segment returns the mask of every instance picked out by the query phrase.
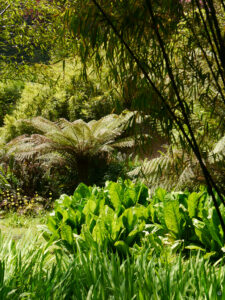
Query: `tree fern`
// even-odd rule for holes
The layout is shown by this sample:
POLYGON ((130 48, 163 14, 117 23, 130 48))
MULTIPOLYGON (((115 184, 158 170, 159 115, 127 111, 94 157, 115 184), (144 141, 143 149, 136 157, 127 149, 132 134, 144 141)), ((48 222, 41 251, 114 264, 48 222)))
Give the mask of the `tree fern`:
POLYGON ((150 188, 152 192, 157 188, 160 187, 171 190, 171 189, 183 187, 187 182, 191 183, 193 176, 193 171, 191 167, 190 161, 183 151, 179 149, 174 146, 165 146, 166 150, 166 153, 159 152, 162 154, 158 157, 154 158, 150 160, 148 159, 144 160, 141 166, 128 173, 129 176, 136 178, 141 177, 150 188))
POLYGON ((68 167, 78 173, 81 181, 88 182, 88 171, 91 167, 97 158, 106 162, 115 148, 133 147, 135 139, 131 137, 122 139, 120 142, 117 138, 124 132, 135 113, 133 111, 119 115, 112 114, 96 121, 94 120, 87 123, 82 120, 78 120, 71 122, 61 118, 58 122, 51 122, 41 117, 37 117, 30 120, 26 120, 26 123, 32 126, 37 131, 43 134, 32 134, 31 136, 25 135, 16 138, 9 142, 6 147, 7 151, 7 158, 14 154, 15 159, 20 162, 31 158, 42 162, 43 168, 51 168, 55 166, 63 165, 68 167))
POLYGON ((216 160, 224 160, 225 158, 225 136, 223 136, 215 145, 213 150, 211 154, 215 157, 216 155, 216 160))

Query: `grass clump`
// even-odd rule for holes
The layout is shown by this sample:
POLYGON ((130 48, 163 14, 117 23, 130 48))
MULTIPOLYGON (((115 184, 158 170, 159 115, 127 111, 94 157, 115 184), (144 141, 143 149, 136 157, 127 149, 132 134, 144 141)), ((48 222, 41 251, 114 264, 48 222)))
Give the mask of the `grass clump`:
POLYGON ((110 253, 97 249, 97 253, 90 249, 86 252, 78 251, 77 256, 69 255, 62 249, 43 243, 37 246, 37 241, 32 232, 28 231, 27 235, 21 240, 14 242, 11 237, 5 238, 1 235, 0 240, 0 299, 122 299, 204 299, 223 299, 225 280, 225 266, 213 265, 198 255, 187 260, 178 255, 172 259, 150 256, 148 247, 142 254, 121 260, 117 253, 110 253))

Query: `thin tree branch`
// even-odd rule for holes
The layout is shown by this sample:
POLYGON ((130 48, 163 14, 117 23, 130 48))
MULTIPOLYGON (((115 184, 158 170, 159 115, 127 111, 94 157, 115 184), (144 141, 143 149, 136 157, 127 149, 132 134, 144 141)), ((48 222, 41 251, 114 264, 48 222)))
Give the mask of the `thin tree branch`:
POLYGON ((6 8, 2 11, 0 12, 0 16, 2 16, 7 10, 11 5, 12 4, 8 4, 6 8))
MULTIPOLYGON (((220 29, 218 21, 216 14, 214 5, 212 0, 208 0, 208 4, 211 12, 211 14, 215 28, 217 37, 218 38, 219 46, 216 39, 216 41, 220 58, 222 66, 225 72, 225 58, 224 49, 224 44, 222 40, 221 30, 220 29)), ((202 0, 205 1, 207 0, 202 0)))
MULTIPOLYGON (((155 85, 149 76, 142 64, 138 58, 131 49, 124 39, 105 12, 96 0, 91 0, 101 13, 111 27, 115 33, 119 38, 131 56, 137 64, 143 73, 145 77, 149 83, 153 88, 167 109, 172 118, 179 128, 193 150, 199 162, 206 180, 208 188, 209 194, 212 196, 215 207, 220 220, 221 224, 224 234, 225 234, 225 225, 214 194, 211 183, 212 184, 221 198, 221 202, 225 205, 223 198, 220 194, 217 187, 214 182, 205 165, 203 162, 198 146, 189 123, 184 105, 181 99, 178 91, 176 85, 174 77, 168 59, 167 55, 165 51, 164 45, 162 42, 161 37, 158 32, 157 36, 161 42, 162 49, 164 49, 164 58, 166 61, 171 78, 170 78, 179 101, 183 112, 184 112, 184 116, 187 122, 188 129, 192 139, 190 139, 184 128, 182 124, 171 109, 170 105, 169 105, 164 97, 155 85)), ((151 4, 150 2, 146 0, 147 2, 150 13, 154 20, 155 20, 151 4)), ((154 27, 156 32, 158 31, 157 27, 155 22, 154 27)))
POLYGON ((153 10, 151 0, 145 0, 153 23, 154 30, 156 34, 159 44, 163 54, 164 59, 166 63, 167 69, 173 88, 182 111, 182 113, 185 119, 188 130, 192 140, 193 144, 191 142, 192 148, 198 160, 204 175, 208 188, 209 192, 212 197, 214 204, 215 207, 223 229, 225 235, 225 224, 220 211, 217 201, 213 192, 212 186, 215 189, 219 196, 224 206, 225 206, 225 203, 223 198, 217 186, 208 170, 203 161, 202 158, 199 147, 192 129, 184 106, 184 100, 181 99, 178 88, 176 84, 172 69, 172 67, 168 56, 166 52, 165 46, 158 29, 157 24, 153 10))
POLYGON ((214 81, 216 85, 224 103, 225 105, 225 97, 223 93, 222 88, 220 85, 215 73, 210 62, 206 52, 200 41, 200 40, 196 32, 195 31, 194 26, 192 26, 191 22, 189 22, 184 13, 183 15, 184 19, 186 19, 194 37, 195 37, 196 40, 198 45, 202 52, 209 68, 211 73, 212 73, 214 81))
POLYGON ((198 8, 199 13, 204 26, 205 31, 207 35, 208 41, 210 45, 215 58, 215 59, 219 72, 220 75, 224 85, 225 87, 225 79, 223 75, 223 73, 221 69, 220 62, 219 64, 218 56, 215 49, 209 32, 208 29, 206 22, 202 13, 201 8, 199 2, 199 0, 194 0, 198 8))

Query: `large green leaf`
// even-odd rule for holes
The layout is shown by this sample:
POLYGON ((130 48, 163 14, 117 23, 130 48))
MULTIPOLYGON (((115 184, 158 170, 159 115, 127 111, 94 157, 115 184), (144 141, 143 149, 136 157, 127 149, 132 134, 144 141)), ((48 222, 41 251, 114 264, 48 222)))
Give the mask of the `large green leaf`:
POLYGON ((167 193, 166 190, 162 189, 163 188, 158 188, 155 192, 154 199, 156 200, 156 204, 158 202, 163 202, 167 193))
POLYGON ((107 184, 107 188, 110 199, 110 200, 112 204, 115 209, 116 210, 120 210, 120 208, 122 204, 122 200, 124 195, 123 194, 122 186, 120 184, 113 182, 111 182, 107 184))
POLYGON ((117 250, 118 251, 124 255, 127 255, 129 252, 129 248, 127 244, 123 241, 117 241, 114 245, 114 246, 117 250))
POLYGON ((189 195, 187 200, 188 206, 188 211, 190 218, 197 217, 197 216, 202 217, 202 213, 204 197, 204 194, 202 194, 194 192, 189 195))
POLYGON ((80 183, 78 187, 76 189, 73 196, 75 196, 73 197, 79 196, 79 198, 88 198, 92 195, 91 194, 90 188, 83 183, 80 183))
POLYGON ((182 217, 180 212, 179 209, 179 202, 175 200, 171 200, 173 201, 166 201, 164 204, 164 216, 166 225, 169 231, 171 231, 175 237, 181 237, 182 233, 181 224, 182 217))
POLYGON ((62 224, 60 232, 61 232, 61 239, 67 242, 71 245, 73 244, 73 236, 71 227, 65 224, 62 224))
POLYGON ((208 235, 211 235, 212 240, 214 240, 219 246, 219 248, 222 248, 224 245, 224 240, 220 230, 221 224, 220 226, 220 221, 217 213, 214 207, 213 207, 209 209, 208 214, 207 213, 204 209, 203 214, 203 220, 206 225, 208 231, 208 235))
POLYGON ((207 228, 205 223, 197 219, 193 218, 193 224, 195 228, 195 232, 200 241, 204 246, 209 248, 210 250, 211 244, 211 239, 207 228))
POLYGON ((136 224, 139 224, 144 221, 145 222, 148 220, 149 216, 149 210, 143 206, 135 206, 125 210, 121 217, 120 217, 123 223, 124 227, 125 229, 126 227, 127 232, 131 232, 134 228, 136 224))
POLYGON ((130 232, 125 240, 126 244, 130 246, 133 246, 131 245, 135 242, 138 242, 141 235, 145 236, 144 235, 143 231, 145 227, 145 222, 143 222, 137 226, 135 226, 135 229, 130 232))
POLYGON ((51 217, 49 217, 47 223, 48 229, 54 234, 58 235, 58 225, 60 224, 57 224, 55 218, 51 217))

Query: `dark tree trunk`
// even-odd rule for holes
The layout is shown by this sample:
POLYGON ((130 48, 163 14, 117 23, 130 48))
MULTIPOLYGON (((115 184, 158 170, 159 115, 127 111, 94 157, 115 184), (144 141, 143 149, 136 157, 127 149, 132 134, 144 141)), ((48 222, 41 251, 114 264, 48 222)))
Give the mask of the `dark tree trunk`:
POLYGON ((84 184, 88 185, 90 184, 89 179, 90 162, 90 158, 84 157, 85 156, 81 156, 77 157, 77 163, 78 179, 79 183, 86 183, 84 184))

